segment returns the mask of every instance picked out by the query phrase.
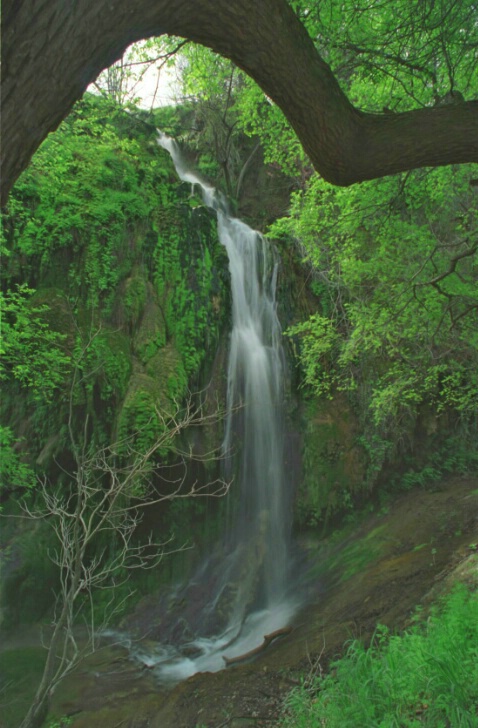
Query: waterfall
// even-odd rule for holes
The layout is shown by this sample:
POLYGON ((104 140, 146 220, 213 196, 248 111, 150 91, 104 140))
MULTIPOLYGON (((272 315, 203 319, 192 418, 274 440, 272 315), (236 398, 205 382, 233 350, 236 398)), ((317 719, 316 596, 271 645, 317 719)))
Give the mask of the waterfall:
POLYGON ((210 614, 227 605, 228 617, 226 626, 219 635, 197 638, 188 644, 198 656, 190 658, 161 647, 154 661, 156 675, 161 678, 180 679, 201 670, 217 670, 224 667, 223 655, 230 657, 243 654, 261 644, 265 634, 286 626, 296 606, 286 593, 290 567, 288 538, 289 532, 283 459, 284 419, 284 357, 281 340, 281 330, 276 309, 276 293, 278 258, 270 243, 259 233, 229 214, 226 199, 188 168, 176 143, 159 132, 159 144, 170 153, 179 177, 200 190, 204 203, 217 213, 219 239, 227 251, 231 281, 232 317, 227 378, 227 414, 223 447, 224 460, 229 473, 235 476, 235 488, 239 489, 237 514, 226 540, 226 555, 216 567, 215 591, 205 609, 210 614))
POLYGON ((219 238, 228 251, 233 307, 228 372, 228 414, 224 444, 225 453, 233 452, 233 442, 239 440, 241 447, 238 474, 240 489, 240 509, 234 538, 237 544, 255 544, 258 559, 261 563, 261 582, 264 587, 265 604, 271 604, 283 595, 287 570, 285 491, 283 464, 283 411, 284 391, 283 382, 284 364, 280 326, 276 312, 275 293, 278 263, 270 246, 264 238, 240 221, 229 217, 221 211, 218 215, 219 238), (242 405, 244 409, 236 412, 235 408, 242 405))

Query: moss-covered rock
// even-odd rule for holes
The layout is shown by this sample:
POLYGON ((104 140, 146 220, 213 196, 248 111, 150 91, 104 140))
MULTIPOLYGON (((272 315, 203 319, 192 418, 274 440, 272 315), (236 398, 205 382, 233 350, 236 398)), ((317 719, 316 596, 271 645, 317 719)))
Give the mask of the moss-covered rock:
POLYGON ((160 305, 151 283, 148 283, 146 289, 147 293, 145 302, 141 314, 141 320, 137 331, 133 339, 133 346, 134 352, 143 364, 146 364, 157 352, 159 348, 165 346, 167 338, 166 333, 166 323, 164 313, 160 305))
POLYGON ((332 400, 309 399, 303 406, 303 471, 304 475, 298 495, 298 521, 304 526, 326 521, 334 512, 347 510, 352 506, 354 496, 363 488, 365 471, 363 453, 357 442, 358 424, 352 410, 345 397, 339 394, 332 400))
MULTIPOLYGON (((98 99, 87 97, 46 141, 12 192, 4 223, 6 256, 1 275, 2 287, 15 290, 19 282, 35 289, 31 306, 45 307, 41 315, 49 328, 59 333, 58 345, 68 360, 56 387, 43 397, 40 381, 34 391, 12 377, 4 383, 1 423, 23 442, 15 446, 29 464, 58 488, 69 488, 76 468, 70 431, 78 444, 86 440, 88 447, 105 447, 124 437, 134 437, 134 448, 148 448, 161 433, 162 423, 190 390, 195 392, 206 378, 228 313, 228 269, 224 251, 218 240, 215 219, 197 198, 192 198, 190 187, 179 182, 168 154, 157 145, 155 130, 111 110, 98 99)), ((178 531, 184 522, 189 537, 194 517, 178 519, 178 531)), ((166 452, 159 452, 156 465, 169 458, 166 452)), ((29 557, 22 556, 18 580, 29 557)))

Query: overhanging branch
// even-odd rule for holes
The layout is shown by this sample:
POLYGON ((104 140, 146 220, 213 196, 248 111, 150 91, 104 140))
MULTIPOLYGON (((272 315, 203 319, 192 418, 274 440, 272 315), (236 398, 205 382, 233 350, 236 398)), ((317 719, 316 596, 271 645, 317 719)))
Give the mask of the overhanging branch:
POLYGON ((2 49, 2 205, 14 182, 48 132, 55 128, 99 72, 119 58, 130 42, 167 33, 200 43, 229 58, 252 77, 283 111, 317 170, 327 181, 343 186, 419 167, 478 161, 478 101, 435 108, 424 108, 397 114, 366 114, 354 108, 342 91, 329 67, 318 54, 311 39, 286 0, 185 0, 178 4, 167 0, 118 0, 114 4, 103 0, 78 0, 74 5, 55 0, 40 5, 34 0, 26 0, 4 7, 2 49))

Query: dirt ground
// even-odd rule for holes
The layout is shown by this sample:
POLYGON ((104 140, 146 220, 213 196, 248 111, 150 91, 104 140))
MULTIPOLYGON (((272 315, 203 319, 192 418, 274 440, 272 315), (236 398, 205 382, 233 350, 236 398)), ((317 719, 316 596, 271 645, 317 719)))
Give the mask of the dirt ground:
POLYGON ((277 725, 286 694, 296 685, 304 672, 325 670, 330 659, 339 654, 345 641, 353 637, 369 640, 378 623, 400 630, 408 625, 414 609, 420 603, 426 608, 455 578, 471 580, 478 586, 478 478, 452 478, 427 490, 411 491, 400 496, 378 514, 371 514, 339 539, 308 542, 310 603, 294 618, 291 632, 274 642, 251 662, 229 668, 218 673, 199 673, 169 690, 157 687, 147 669, 141 670, 129 660, 126 652, 118 648, 105 648, 89 658, 60 687, 53 698, 52 715, 70 715, 72 728, 216 728, 277 725))

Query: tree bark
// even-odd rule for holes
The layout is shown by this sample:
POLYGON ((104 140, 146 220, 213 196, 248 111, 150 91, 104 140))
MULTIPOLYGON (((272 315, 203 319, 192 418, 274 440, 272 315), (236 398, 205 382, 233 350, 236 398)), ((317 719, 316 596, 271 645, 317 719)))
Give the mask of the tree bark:
POLYGON ((119 58, 131 42, 154 35, 173 34, 200 43, 229 58, 256 80, 265 92, 284 112, 317 170, 328 181, 342 186, 418 167, 478 161, 478 101, 434 108, 419 109, 397 114, 367 114, 355 109, 341 90, 329 67, 318 54, 309 36, 285 0, 4 0, 2 35, 2 205, 15 180, 47 133, 55 128, 99 72, 119 58))

